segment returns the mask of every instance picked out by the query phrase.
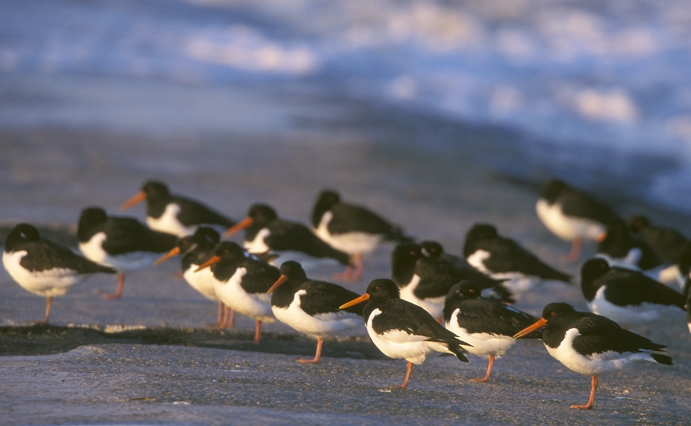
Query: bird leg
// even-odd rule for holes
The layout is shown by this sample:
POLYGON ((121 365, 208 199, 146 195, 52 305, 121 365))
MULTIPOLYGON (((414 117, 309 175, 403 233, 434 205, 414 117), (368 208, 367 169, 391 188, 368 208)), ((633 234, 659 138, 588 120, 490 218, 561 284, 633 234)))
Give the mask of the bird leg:
POLYGON ((255 332, 254 343, 258 343, 257 344, 260 342, 261 326, 261 320, 256 320, 256 327, 255 332))
POLYGON ((586 405, 571 405, 571 407, 569 408, 580 409, 589 409, 593 408, 596 389, 598 382, 598 380, 596 376, 592 376, 591 385, 591 391, 589 399, 586 405))
POLYGON ((362 274, 363 266, 362 254, 359 253, 352 256, 353 263, 355 264, 355 269, 352 276, 352 281, 356 281, 360 279, 362 274))
POLYGON ((52 297, 47 297, 46 300, 46 310, 44 319, 40 321, 37 321, 36 324, 48 324, 52 305, 52 297))
POLYGON ((482 378, 475 378, 469 380, 472 382, 477 382, 475 383, 484 382, 488 382, 491 372, 495 356, 490 354, 489 358, 488 367, 485 376, 482 378))
POLYGON ((235 317, 235 313, 234 309, 230 308, 231 307, 226 306, 225 311, 225 322, 223 328, 233 328, 234 324, 235 317))
POLYGON ((407 371, 404 382, 401 386, 392 386, 392 388, 403 388, 403 389, 407 388, 407 386, 411 373, 413 367, 413 363, 408 361, 407 366, 407 371))
POLYGON ((322 349, 323 339, 321 338, 317 338, 317 345, 316 354, 314 358, 310 360, 311 359, 299 359, 298 361, 302 363, 318 363, 320 359, 322 349))
POLYGON ((123 290, 124 282, 124 277, 125 277, 124 273, 119 273, 118 276, 118 285, 115 293, 109 294, 104 294, 103 297, 105 299, 120 299, 123 290))
POLYGON ((355 281, 359 280, 362 274, 363 266, 362 258, 362 254, 356 254, 351 256, 351 262, 343 273, 339 274, 334 274, 333 277, 339 279, 346 281, 355 281))
POLYGON ((567 262, 574 263, 578 261, 579 259, 582 246, 582 239, 578 238, 577 238, 572 241, 572 245, 570 253, 566 256, 564 258, 567 262))

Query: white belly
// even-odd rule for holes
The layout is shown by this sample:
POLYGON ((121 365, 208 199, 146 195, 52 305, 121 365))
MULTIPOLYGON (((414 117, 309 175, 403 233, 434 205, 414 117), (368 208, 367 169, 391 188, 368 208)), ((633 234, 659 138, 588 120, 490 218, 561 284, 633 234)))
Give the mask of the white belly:
POLYGON ((410 283, 400 289, 400 298, 423 308, 436 319, 441 318, 444 305, 445 296, 435 298, 421 299, 414 295, 414 291, 421 278, 417 275, 414 275, 410 283))
POLYGON ((536 211, 538 216, 543 223, 549 230, 560 238, 567 241, 572 241, 578 238, 588 240, 595 241, 600 234, 605 230, 605 226, 595 221, 582 218, 573 218, 565 216, 562 212, 560 205, 556 203, 552 205, 547 204, 544 200, 539 200, 536 204, 536 211))
POLYGON ((63 296, 73 286, 84 280, 89 274, 77 274, 74 270, 62 268, 58 268, 37 272, 31 272, 27 270, 20 265, 20 261, 28 253, 25 251, 18 251, 11 253, 3 253, 3 265, 13 279, 24 289, 34 294, 45 297, 50 297, 63 296))
POLYGON ((491 355, 498 357, 503 355, 517 343, 517 340, 509 336, 486 333, 468 333, 466 329, 459 326, 457 318, 459 312, 458 308, 452 315, 449 322, 446 324, 446 328, 456 334, 460 340, 469 343, 473 347, 463 346, 469 353, 487 358, 491 355))
POLYGON ((113 267, 119 272, 128 272, 147 268, 152 266, 154 261, 160 257, 160 254, 148 252, 133 252, 119 255, 111 256, 102 248, 102 244, 106 237, 106 233, 98 233, 85 243, 79 243, 80 250, 88 259, 100 264, 113 267))
POLYGON ((602 316, 606 317, 622 326, 630 326, 655 321, 663 317, 678 315, 684 314, 682 310, 676 307, 670 307, 647 303, 636 306, 621 307, 607 301, 604 296, 605 287, 601 287, 597 292, 593 300, 588 305, 592 312, 602 316))
POLYGON ((198 226, 193 226, 187 227, 180 223, 177 217, 180 211, 180 206, 176 204, 172 203, 167 205, 163 214, 158 218, 147 217, 146 222, 149 227, 154 230, 171 234, 181 237, 194 234, 198 226))
POLYGON ((370 234, 359 232, 350 232, 345 234, 333 235, 329 233, 327 226, 333 216, 332 212, 326 212, 322 217, 318 227, 314 230, 317 236, 331 246, 336 249, 351 255, 358 254, 366 254, 371 252, 381 243, 382 239, 380 235, 370 234))
POLYGON ((221 301, 227 306, 239 313, 268 323, 274 322, 275 318, 271 309, 270 298, 272 296, 266 293, 248 294, 240 285, 241 279, 248 271, 244 268, 238 268, 235 273, 228 281, 224 282, 218 280, 214 277, 214 286, 216 294, 221 301))
POLYGON ((260 254, 270 251, 270 249, 263 240, 270 235, 270 230, 267 228, 263 228, 256 234, 255 238, 251 241, 245 241, 243 245, 246 250, 251 253, 255 253, 260 254))
POLYGON ((331 336, 345 330, 349 330, 358 326, 363 325, 363 318, 357 315, 346 311, 341 311, 336 313, 322 314, 311 316, 304 312, 300 307, 300 297, 307 293, 304 289, 295 293, 293 302, 286 308, 279 308, 272 305, 272 311, 277 319, 298 331, 314 337, 326 337, 331 336))
POLYGON ((206 268, 198 272, 194 272, 196 268, 193 266, 184 272, 183 276, 188 284, 208 299, 215 301, 219 301, 214 285, 215 279, 210 268, 206 268))

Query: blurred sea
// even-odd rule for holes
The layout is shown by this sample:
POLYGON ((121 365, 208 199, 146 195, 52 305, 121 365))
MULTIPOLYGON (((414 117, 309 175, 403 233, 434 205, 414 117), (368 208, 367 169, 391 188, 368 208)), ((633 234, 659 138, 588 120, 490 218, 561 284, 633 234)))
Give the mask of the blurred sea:
POLYGON ((612 2, 551 0, 474 1, 314 0, 47 0, 43 1, 5 0, 0 8, 0 79, 12 83, 0 84, 0 127, 7 129, 48 124, 87 125, 99 118, 86 114, 17 114, 17 105, 31 97, 41 99, 41 82, 66 78, 73 83, 84 76, 84 85, 58 84, 74 97, 88 88, 88 77, 113 78, 112 100, 117 104, 119 80, 133 81, 142 86, 147 102, 135 115, 147 118, 129 122, 126 116, 116 123, 120 130, 130 125, 154 131, 177 126, 148 111, 153 104, 156 109, 177 108, 168 89, 156 90, 157 85, 202 88, 200 114, 188 116, 189 126, 209 129, 209 114, 218 112, 213 90, 229 84, 274 87, 298 87, 381 106, 415 111, 447 120, 511 129, 522 156, 495 165, 498 172, 519 180, 534 182, 548 175, 561 176, 582 187, 596 186, 601 179, 612 179, 621 190, 668 209, 691 213, 691 9, 687 0, 628 0, 612 2))

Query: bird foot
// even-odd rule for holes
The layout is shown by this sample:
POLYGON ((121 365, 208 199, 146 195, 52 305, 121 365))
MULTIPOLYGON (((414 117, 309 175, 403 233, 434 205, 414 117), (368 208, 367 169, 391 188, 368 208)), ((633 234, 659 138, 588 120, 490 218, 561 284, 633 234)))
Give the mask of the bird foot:
POLYGON ((115 293, 111 294, 103 294, 102 297, 103 299, 110 300, 117 300, 121 298, 121 294, 115 293))
POLYGON ((319 363, 319 359, 298 359, 298 362, 308 364, 315 364, 319 363))
POLYGON ((588 409, 586 410, 592 409, 593 404, 586 404, 582 405, 574 404, 575 405, 571 405, 570 408, 575 409, 588 409))
POLYGON ((468 380, 471 382, 476 383, 485 383, 489 381, 489 378, 473 378, 468 380))

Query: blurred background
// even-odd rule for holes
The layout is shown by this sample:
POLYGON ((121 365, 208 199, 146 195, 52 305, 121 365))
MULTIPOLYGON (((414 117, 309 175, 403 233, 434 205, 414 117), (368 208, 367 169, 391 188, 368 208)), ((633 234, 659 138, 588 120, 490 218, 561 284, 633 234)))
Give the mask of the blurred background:
MULTIPOLYGON (((73 220, 75 212, 43 211, 30 201, 20 202, 22 191, 56 203, 94 190, 94 179, 103 175, 105 165, 120 162, 120 175, 127 185, 107 188, 120 200, 134 192, 145 178, 187 175, 206 175, 224 170, 223 156, 237 156, 237 145, 250 141, 268 150, 277 144, 310 142, 321 155, 338 154, 343 144, 356 146, 361 138, 352 135, 366 128, 368 142, 392 138, 391 128, 416 134, 408 142, 423 150, 441 155, 472 149, 495 175, 534 186, 555 175, 611 199, 636 199, 669 211, 691 212, 691 11, 686 0, 640 0, 609 2, 553 0, 472 1, 314 0, 285 1, 277 0, 47 0, 39 2, 4 0, 0 9, 0 161, 4 198, 17 200, 0 207, 0 217, 42 220, 73 220), (67 191, 55 196, 58 182, 72 181, 67 191)), ((105 203, 102 185, 92 199, 105 203)), ((248 162, 258 162, 264 151, 258 149, 248 162)))

